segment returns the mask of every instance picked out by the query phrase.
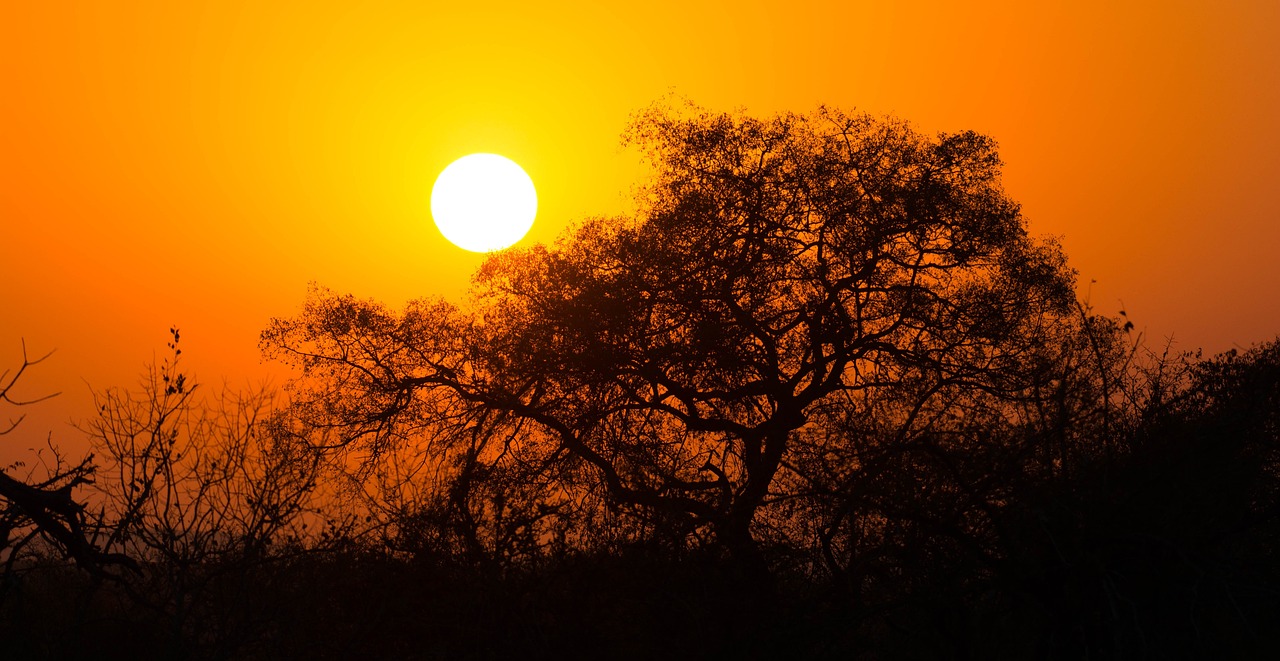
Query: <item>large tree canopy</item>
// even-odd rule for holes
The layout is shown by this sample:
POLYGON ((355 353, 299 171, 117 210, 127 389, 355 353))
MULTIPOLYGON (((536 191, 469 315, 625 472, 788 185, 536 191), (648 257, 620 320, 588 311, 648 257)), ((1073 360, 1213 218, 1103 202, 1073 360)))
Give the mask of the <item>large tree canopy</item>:
POLYGON ((1030 238, 1018 207, 1001 189, 994 141, 972 132, 925 137, 901 122, 830 110, 765 119, 658 107, 638 117, 627 136, 654 164, 652 180, 640 192, 635 217, 586 221, 555 244, 496 253, 480 267, 473 299, 461 307, 438 301, 414 302, 400 314, 373 303, 316 291, 298 318, 277 320, 263 333, 264 350, 305 370, 297 389, 300 417, 335 440, 379 450, 414 442, 454 448, 465 438, 465 457, 540 467, 558 498, 584 488, 623 505, 663 513, 712 530, 720 542, 749 565, 761 562, 752 529, 762 506, 797 482, 779 475, 804 470, 788 460, 802 448, 809 458, 851 441, 834 428, 818 429, 822 415, 856 416, 864 402, 891 395, 903 399, 903 426, 942 394, 964 388, 996 395, 1024 390, 1037 374, 1039 350, 1073 303, 1072 275, 1058 246, 1030 238))
MULTIPOLYGON (((285 403, 261 389, 206 398, 179 365, 178 330, 171 327, 170 357, 146 371, 139 390, 95 390, 96 415, 81 425, 94 453, 74 463, 55 449, 0 469, 0 637, 17 657, 81 656, 84 640, 146 658, 306 657, 328 650, 362 650, 369 656, 511 657, 536 649, 571 657, 588 648, 643 659, 676 650, 708 657, 917 658, 1140 658, 1193 655, 1274 658, 1280 639, 1261 625, 1274 621, 1280 454, 1280 341, 1211 359, 1148 348, 1126 319, 1100 316, 1073 297, 1073 275, 1056 243, 1030 238, 1017 206, 1002 192, 993 142, 973 133, 924 137, 900 122, 827 110, 762 119, 659 106, 638 116, 626 136, 654 165, 630 216, 582 221, 555 243, 490 255, 465 300, 420 299, 399 310, 315 287, 296 317, 273 320, 262 336, 263 351, 300 369, 285 403)), ((0 376, 0 409, 34 404, 14 388, 34 359, 0 376)), ((0 441, 21 421, 0 424, 0 441)))

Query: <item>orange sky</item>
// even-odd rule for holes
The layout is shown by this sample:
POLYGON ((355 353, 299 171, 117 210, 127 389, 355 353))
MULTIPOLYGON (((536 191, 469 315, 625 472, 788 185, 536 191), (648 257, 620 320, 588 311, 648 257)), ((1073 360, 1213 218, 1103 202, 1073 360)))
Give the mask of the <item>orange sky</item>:
POLYGON ((9 2, 0 6, 0 329, 0 367, 16 366, 23 337, 32 351, 58 350, 21 393, 65 392, 30 418, 22 442, 89 410, 88 385, 132 385, 142 365, 163 349, 170 324, 181 326, 188 363, 204 382, 241 384, 272 373, 257 357, 257 335, 269 318, 297 311, 309 281, 396 304, 420 295, 460 296, 479 257, 451 247, 434 231, 427 197, 435 175, 451 160, 476 150, 502 153, 522 164, 540 189, 539 218, 526 242, 549 240, 574 219, 621 212, 641 171, 636 153, 618 149, 629 115, 672 91, 714 110, 807 111, 820 103, 896 115, 929 132, 976 129, 1000 141, 1007 189, 1023 206, 1034 233, 1059 235, 1099 311, 1115 313, 1122 298, 1132 319, 1156 339, 1174 335, 1180 347, 1218 351, 1276 337, 1280 322, 1280 2, 992 2, 976 10, 945 2, 748 2, 648 1, 613 10, 592 2, 133 2, 9 2))

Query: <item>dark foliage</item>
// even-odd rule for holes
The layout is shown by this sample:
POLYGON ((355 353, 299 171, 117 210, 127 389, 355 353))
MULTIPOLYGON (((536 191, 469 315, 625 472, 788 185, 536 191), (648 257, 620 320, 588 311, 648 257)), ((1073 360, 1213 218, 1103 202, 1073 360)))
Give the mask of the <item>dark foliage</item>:
MULTIPOLYGON (((1070 270, 1056 245, 1029 237, 1016 205, 1001 192, 995 144, 976 133, 922 137, 901 123, 830 111, 765 119, 656 109, 638 117, 629 136, 656 165, 636 218, 588 221, 553 246, 501 253, 483 264, 470 302, 416 301, 401 311, 316 289, 297 318, 275 320, 263 334, 263 350, 301 370, 283 407, 261 391, 200 399, 174 357, 151 371, 142 392, 103 392, 99 418, 85 425, 102 459, 34 486, 48 493, 80 477, 95 477, 98 493, 73 519, 94 558, 125 557, 134 569, 108 572, 56 543, 11 556, 0 604, 2 649, 23 658, 344 659, 672 658, 1052 659, 1268 658, 1280 653, 1280 578, 1275 561, 1280 505, 1280 341, 1212 358, 1150 353, 1127 320, 1107 319, 1072 301, 1070 270)), ((35 540, 41 522, 17 520, 35 540)))

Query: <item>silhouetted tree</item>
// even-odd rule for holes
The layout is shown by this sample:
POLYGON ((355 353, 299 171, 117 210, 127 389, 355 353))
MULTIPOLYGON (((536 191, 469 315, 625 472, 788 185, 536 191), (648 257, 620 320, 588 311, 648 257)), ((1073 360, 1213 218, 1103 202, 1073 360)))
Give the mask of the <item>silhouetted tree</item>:
POLYGON ((316 451, 285 432, 284 422, 272 417, 272 393, 266 390, 220 391, 207 399, 202 388, 181 369, 180 333, 173 327, 168 358, 147 369, 138 391, 116 388, 94 393, 97 414, 82 426, 100 460, 95 499, 95 541, 103 547, 137 560, 141 570, 121 585, 134 603, 162 619, 158 637, 169 655, 185 655, 202 646, 227 649, 253 639, 270 600, 262 597, 273 567, 305 545, 320 552, 325 546, 319 536, 327 521, 316 513, 316 495, 322 464, 316 451))
MULTIPOLYGON (((8 586, 8 579, 32 553, 38 555, 52 551, 74 561, 77 566, 97 576, 106 576, 109 569, 135 566, 129 558, 104 551, 94 538, 91 522, 86 515, 84 501, 73 494, 74 489, 93 482, 95 470, 92 454, 75 463, 68 459, 50 442, 46 453, 38 452, 33 465, 18 461, 0 471, 0 563, 4 564, 0 577, 0 597, 8 586), (25 475, 15 476, 10 473, 24 468, 25 475)), ((32 360, 28 355, 24 341, 22 364, 15 370, 6 370, 0 377, 0 401, 11 415, 12 410, 41 402, 56 395, 48 395, 31 399, 18 398, 13 390, 27 370, 45 360, 50 354, 32 360)), ((25 417, 24 413, 9 418, 0 430, 0 438, 12 433, 25 417)))
POLYGON ((971 132, 927 138, 900 122, 829 110, 764 119, 655 109, 639 116, 628 134, 656 166, 635 219, 589 220, 554 246, 502 252, 488 259, 477 275, 475 304, 462 310, 441 302, 418 302, 396 315, 373 303, 316 292, 298 319, 274 321, 262 336, 265 351, 300 366, 307 378, 299 415, 374 450, 416 433, 441 434, 441 421, 485 418, 500 426, 519 462, 554 469, 562 490, 604 493, 613 504, 659 511, 711 531, 750 576, 768 573, 758 542, 761 509, 788 496, 784 488, 809 478, 791 467, 799 450, 840 452, 853 439, 813 425, 815 413, 838 404, 849 417, 886 390, 904 404, 891 424, 907 429, 938 399, 960 387, 994 393, 1021 391, 1034 376, 1037 350, 1072 303, 1071 275, 1057 246, 1030 239, 1017 207, 999 188, 999 161, 992 140, 971 132))
MULTIPOLYGON (((95 391, 98 414, 84 425, 98 459, 74 464, 58 455, 28 474, 0 473, 0 552, 11 599, 0 601, 1 648, 24 658, 73 656, 90 640, 96 656, 191 658, 481 658, 676 655, 716 658, 1273 658, 1279 645, 1276 548, 1280 535, 1280 341, 1216 357, 1148 351, 1125 314, 1111 319, 1072 299, 1071 274, 1057 245, 1029 238, 1017 208, 1001 191, 994 144, 976 133, 923 137, 902 123, 828 110, 763 119, 659 107, 639 115, 627 135, 655 165, 633 217, 584 221, 553 245, 499 253, 484 261, 467 302, 413 301, 401 311, 314 287, 297 318, 274 320, 262 336, 263 351, 301 369, 284 407, 265 389, 206 397, 180 368, 176 328, 169 358, 148 370, 139 389, 95 391)), ((12 388, 31 360, 0 377, 0 404, 21 405, 12 388)))

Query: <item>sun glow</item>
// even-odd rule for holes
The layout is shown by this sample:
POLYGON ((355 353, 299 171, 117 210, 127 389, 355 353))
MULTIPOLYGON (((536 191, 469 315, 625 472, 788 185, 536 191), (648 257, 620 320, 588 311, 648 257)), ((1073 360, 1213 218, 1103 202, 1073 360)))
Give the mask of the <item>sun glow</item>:
POLYGON ((536 190, 531 179, 518 164, 500 155, 484 153, 477 153, 460 158, 445 168, 437 178, 431 193, 431 211, 437 226, 446 239, 461 248, 475 252, 490 252, 508 247, 520 240, 533 225, 537 208, 536 190))

